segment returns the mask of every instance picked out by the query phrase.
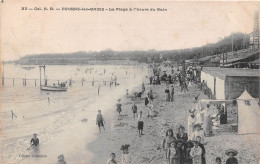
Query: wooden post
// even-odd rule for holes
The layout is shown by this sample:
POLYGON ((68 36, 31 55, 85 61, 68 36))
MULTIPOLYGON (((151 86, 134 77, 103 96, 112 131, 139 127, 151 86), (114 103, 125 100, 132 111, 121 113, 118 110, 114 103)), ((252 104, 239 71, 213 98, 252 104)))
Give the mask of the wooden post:
POLYGON ((224 56, 224 51, 223 54, 223 69, 224 67, 224 61, 225 57, 224 56))
POLYGON ((98 87, 98 96, 99 94, 100 88, 100 84, 98 87))
POLYGON ((3 70, 2 79, 2 86, 4 86, 4 65, 2 61, 3 66, 3 70))
POLYGON ((73 85, 72 84, 72 79, 69 79, 69 86, 73 85))
POLYGON ((40 74, 40 90, 42 88, 41 79, 41 66, 39 66, 40 74))

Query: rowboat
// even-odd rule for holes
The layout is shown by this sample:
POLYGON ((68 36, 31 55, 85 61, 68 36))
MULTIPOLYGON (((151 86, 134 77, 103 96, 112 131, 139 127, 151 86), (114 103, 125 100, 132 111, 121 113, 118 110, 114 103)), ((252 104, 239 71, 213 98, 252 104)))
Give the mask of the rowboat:
POLYGON ((47 85, 47 82, 45 76, 45 70, 46 66, 45 65, 43 66, 39 66, 40 70, 40 90, 45 91, 63 92, 67 91, 68 87, 67 89, 65 82, 58 84, 58 86, 55 85, 51 86, 47 85), (44 68, 44 81, 46 81, 45 85, 42 85, 41 72, 41 68, 44 68))
POLYGON ((45 85, 41 86, 41 90, 46 91, 59 91, 59 92, 63 91, 67 91, 68 88, 67 87, 53 86, 43 86, 45 85))

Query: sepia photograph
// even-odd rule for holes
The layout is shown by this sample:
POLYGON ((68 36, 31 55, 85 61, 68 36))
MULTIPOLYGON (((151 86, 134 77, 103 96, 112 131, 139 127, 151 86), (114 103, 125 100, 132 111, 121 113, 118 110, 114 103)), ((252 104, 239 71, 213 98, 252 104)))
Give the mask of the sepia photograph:
POLYGON ((260 141, 259 130, 260 109, 259 88, 260 76, 259 72, 260 40, 259 20, 260 12, 260 1, 134 1, 54 0, 0 0, 0 152, 0 164, 259 164, 260 141))

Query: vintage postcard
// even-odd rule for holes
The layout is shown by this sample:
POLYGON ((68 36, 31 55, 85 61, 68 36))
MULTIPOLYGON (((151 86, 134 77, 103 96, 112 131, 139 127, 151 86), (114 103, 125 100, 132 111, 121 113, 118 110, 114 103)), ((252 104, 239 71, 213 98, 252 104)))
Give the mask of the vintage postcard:
POLYGON ((259 164, 259 68, 260 36, 259 25, 260 3, 255 1, 118 1, 54 0, 0 0, 0 56, 1 60, 0 95, 0 164, 159 164, 259 164))

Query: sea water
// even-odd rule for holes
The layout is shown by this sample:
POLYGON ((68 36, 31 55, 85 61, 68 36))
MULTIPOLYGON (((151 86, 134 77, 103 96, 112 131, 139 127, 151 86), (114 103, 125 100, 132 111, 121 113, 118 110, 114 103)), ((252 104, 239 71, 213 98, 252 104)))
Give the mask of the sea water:
MULTIPOLYGON (((53 83, 63 82, 67 81, 68 88, 67 92, 51 92, 41 91, 39 85, 39 80, 40 74, 38 66, 30 70, 23 69, 20 65, 4 65, 4 72, 5 81, 0 93, 1 105, 1 137, 1 163, 56 163, 58 155, 63 154, 70 163, 87 163, 87 158, 90 162, 94 155, 90 151, 86 150, 86 145, 95 139, 98 132, 95 121, 97 110, 101 109, 104 116, 109 112, 114 111, 117 100, 126 94, 126 89, 128 89, 130 94, 132 90, 140 85, 145 79, 146 72, 145 66, 135 66, 95 65, 81 66, 59 65, 50 65, 46 66, 45 78, 48 79, 48 85, 53 85, 53 83), (38 151, 26 150, 29 146, 33 133, 37 133, 40 141, 40 148, 38 151), (114 85, 110 86, 109 82, 102 82, 105 81, 115 80, 116 77, 119 86, 114 85), (11 110, 18 116, 12 119, 11 110), (26 78, 26 86, 24 86, 22 78, 26 78), (68 87, 69 79, 72 79, 72 85, 68 87), (84 80, 82 86, 82 78, 84 80)), ((42 78, 44 78, 44 73, 42 68, 42 78)))

